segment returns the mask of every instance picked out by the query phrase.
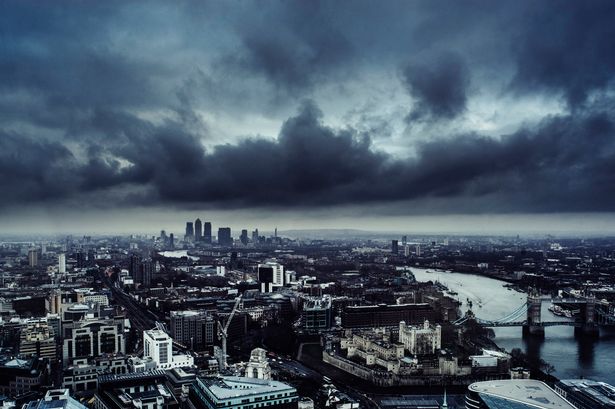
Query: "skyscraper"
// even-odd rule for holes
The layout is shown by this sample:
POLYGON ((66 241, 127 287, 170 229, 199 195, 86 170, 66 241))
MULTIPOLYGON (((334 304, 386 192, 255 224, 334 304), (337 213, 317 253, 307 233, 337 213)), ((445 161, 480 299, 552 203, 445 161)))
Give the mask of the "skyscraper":
POLYGON ((247 229, 243 229, 241 233, 240 240, 243 245, 247 245, 248 243, 248 231, 247 229))
POLYGON ((174 248, 174 235, 172 232, 169 236, 169 246, 170 248, 174 248))
POLYGON ((392 254, 398 254, 399 252, 398 240, 392 240, 392 244, 391 249, 392 254))
POLYGON ((38 266, 38 249, 34 248, 33 249, 29 249, 28 254, 29 267, 34 267, 38 266))
POLYGON ((185 237, 186 239, 190 239, 194 237, 194 229, 193 222, 187 222, 186 225, 185 233, 185 237))
POLYGON ((204 239, 205 243, 211 244, 212 242, 212 227, 210 222, 205 222, 204 225, 204 239))
POLYGON ((58 273, 62 274, 66 273, 66 256, 64 253, 60 253, 58 256, 58 273))
POLYGON ((218 244, 224 246, 232 246, 233 242, 233 240, 231 234, 231 228, 229 227, 220 227, 218 230, 218 244))
POLYGON ((130 276, 137 282, 141 282, 142 278, 141 277, 141 258, 139 255, 135 254, 131 254, 129 259, 129 263, 128 268, 130 276))
POLYGON ((202 240, 202 223, 200 219, 198 217, 194 223, 195 242, 196 240, 197 242, 202 240))
POLYGON ((139 283, 146 287, 150 287, 155 268, 154 262, 150 259, 146 259, 141 263, 140 268, 141 272, 140 276, 141 280, 139 283))

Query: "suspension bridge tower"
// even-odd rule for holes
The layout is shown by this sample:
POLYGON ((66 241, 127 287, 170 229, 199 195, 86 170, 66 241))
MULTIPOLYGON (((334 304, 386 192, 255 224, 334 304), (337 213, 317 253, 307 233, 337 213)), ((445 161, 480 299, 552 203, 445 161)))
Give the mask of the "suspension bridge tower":
POLYGON ((539 295, 535 293, 529 293, 527 300, 527 323, 523 327, 523 334, 544 337, 544 328, 541 323, 541 311, 542 303, 541 299, 539 295))

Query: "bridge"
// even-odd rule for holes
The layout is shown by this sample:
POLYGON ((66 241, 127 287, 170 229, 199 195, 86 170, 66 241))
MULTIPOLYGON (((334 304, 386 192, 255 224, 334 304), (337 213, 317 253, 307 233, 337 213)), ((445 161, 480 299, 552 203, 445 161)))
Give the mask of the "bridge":
POLYGON ((561 298, 542 297, 537 295, 529 294, 526 302, 505 316, 495 320, 487 320, 476 317, 470 312, 453 323, 460 326, 471 318, 484 327, 522 327, 524 334, 544 336, 544 328, 554 326, 575 326, 575 333, 593 336, 599 335, 599 326, 615 326, 615 311, 613 305, 604 301, 597 301, 595 297, 561 298), (574 319, 551 321, 543 321, 541 316, 542 304, 546 300, 555 305, 574 308, 579 310, 578 314, 574 319))

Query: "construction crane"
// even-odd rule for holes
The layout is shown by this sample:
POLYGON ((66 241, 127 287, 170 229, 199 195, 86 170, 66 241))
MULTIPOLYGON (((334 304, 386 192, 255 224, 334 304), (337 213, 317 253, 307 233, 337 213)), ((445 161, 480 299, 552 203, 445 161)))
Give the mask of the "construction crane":
POLYGON ((235 299, 235 303, 231 312, 225 325, 222 325, 221 319, 217 321, 218 326, 218 336, 222 343, 222 369, 227 369, 227 341, 228 329, 233 318, 237 310, 241 300, 241 295, 235 299))

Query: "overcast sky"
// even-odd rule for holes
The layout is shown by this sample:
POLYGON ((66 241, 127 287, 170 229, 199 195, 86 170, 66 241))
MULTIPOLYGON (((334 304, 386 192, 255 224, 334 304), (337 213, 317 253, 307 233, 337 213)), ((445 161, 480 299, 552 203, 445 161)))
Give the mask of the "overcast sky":
POLYGON ((156 231, 162 228, 180 231, 185 219, 199 217, 235 227, 333 227, 436 231, 546 230, 615 231, 615 5, 614 1, 350 1, 46 2, 0 1, 0 228, 4 231, 156 231))

